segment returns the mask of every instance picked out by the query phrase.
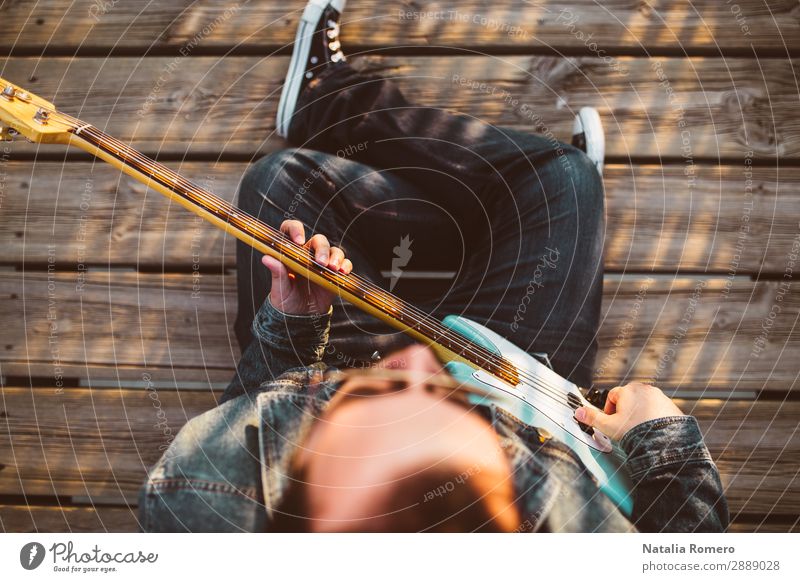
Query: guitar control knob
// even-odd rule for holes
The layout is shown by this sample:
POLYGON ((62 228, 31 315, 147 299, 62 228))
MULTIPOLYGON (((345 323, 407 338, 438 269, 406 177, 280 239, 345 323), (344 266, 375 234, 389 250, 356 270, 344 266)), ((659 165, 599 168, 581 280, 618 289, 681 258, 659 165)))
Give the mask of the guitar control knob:
MULTIPOLYGON (((584 404, 580 397, 576 394, 572 393, 567 393, 567 400, 570 407, 574 410, 580 407, 584 404)), ((595 433, 592 427, 575 419, 579 426, 582 431, 587 434, 591 436, 595 433)))
POLYGON ((608 394, 609 391, 606 389, 600 390, 596 388, 591 388, 586 394, 586 399, 592 404, 598 408, 602 410, 604 409, 608 394))

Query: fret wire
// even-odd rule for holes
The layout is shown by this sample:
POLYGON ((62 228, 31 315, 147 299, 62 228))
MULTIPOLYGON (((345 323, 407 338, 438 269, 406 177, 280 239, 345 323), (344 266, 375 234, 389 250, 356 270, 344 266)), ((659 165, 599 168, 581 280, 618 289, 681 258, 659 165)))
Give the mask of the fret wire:
MULTIPOLYGON (((175 177, 170 179, 173 183, 179 181, 184 182, 183 186, 186 188, 193 188, 193 185, 167 168, 156 163, 150 162, 145 158, 139 161, 144 166, 149 166, 150 171, 163 181, 167 180, 158 174, 171 174, 175 177)), ((284 254, 291 256, 296 259, 298 258, 297 253, 293 253, 293 248, 285 244, 286 240, 282 236, 281 239, 272 239, 270 242, 277 247, 279 245, 283 247, 284 254)), ((132 158, 135 151, 120 143, 120 144, 113 146, 120 154, 124 151, 129 150, 125 153, 125 157, 132 158)), ((216 212, 221 213, 220 211, 229 211, 227 212, 235 211, 235 207, 227 205, 227 203, 222 203, 225 205, 218 204, 216 205, 222 207, 216 212)), ((255 230, 264 230, 257 228, 264 223, 257 222, 255 225, 247 225, 247 230, 251 232, 255 230), (253 228, 253 226, 257 227, 253 228)), ((203 200, 208 206, 208 199, 215 203, 218 201, 203 195, 201 190, 200 192, 196 193, 207 200, 203 200)), ((99 135, 95 136, 101 140, 99 141, 110 141, 98 131, 99 135)), ((384 295, 386 292, 376 286, 373 292, 377 291, 384 295)), ((227 216, 220 216, 230 222, 228 219, 232 218, 235 222, 237 218, 227 216)), ((242 216, 249 218, 249 215, 242 213, 242 216)), ((301 255, 302 259, 307 259, 307 256, 301 255)), ((96 131, 96 127, 91 129, 96 131)), ((401 304, 402 308, 402 302, 396 301, 401 304)), ((297 248, 303 248, 302 246, 297 248)), ((367 291, 371 291, 368 288, 367 291)))
MULTIPOLYGON (((176 177, 170 180, 174 182, 179 180, 187 183, 183 184, 185 188, 190 188, 194 186, 187 182, 178 175, 173 173, 172 171, 162 166, 163 170, 157 166, 159 164, 149 163, 144 160, 141 160, 142 165, 149 166, 152 173, 156 174, 156 178, 160 178, 163 182, 167 180, 157 174, 172 174, 176 177)), ((229 222, 237 222, 241 223, 245 222, 245 228, 249 233, 253 233, 253 231, 265 232, 263 230, 258 228, 263 224, 258 221, 251 224, 246 223, 247 219, 252 217, 242 212, 240 217, 235 217, 224 215, 220 217, 225 219, 229 222)), ((296 259, 300 258, 305 259, 309 257, 305 254, 298 255, 293 247, 286 245, 286 239, 281 236, 280 240, 273 238, 270 242, 275 246, 282 246, 284 254, 286 254, 296 259)), ((216 211, 219 215, 223 212, 238 212, 233 206, 229 206, 225 202, 225 206, 219 205, 217 206, 223 206, 216 211)), ((386 301, 386 299, 382 298, 387 304, 387 305, 393 302, 399 303, 403 308, 404 304, 398 299, 396 299, 390 295, 391 301, 386 301)), ((384 290, 380 289, 378 286, 373 289, 364 289, 367 291, 377 292, 381 294, 386 294, 384 290)), ((202 192, 198 192, 203 198, 207 199, 203 201, 208 205, 208 199, 212 202, 218 202, 212 198, 208 198, 208 196, 203 196, 202 192)), ((123 143, 118 146, 114 146, 116 150, 121 153, 123 143)), ((126 153, 126 157, 130 158, 132 156, 126 153)), ((431 319, 430 323, 436 320, 431 319)), ((96 136, 102 138, 105 136, 96 136)), ((305 247, 297 247, 301 249, 305 247)), ((303 262, 302 260, 297 262, 303 262)))
MULTIPOLYGON (((171 176, 170 182, 177 183, 202 201, 189 200, 208 210, 211 201, 217 206, 216 214, 230 224, 235 220, 246 226, 232 224, 251 235, 258 233, 263 238, 272 237, 262 242, 269 243, 283 254, 289 256, 301 264, 307 263, 323 269, 311 260, 308 252, 298 253, 294 246, 307 252, 306 248, 286 240, 282 235, 278 238, 270 231, 279 232, 215 196, 200 189, 184 178, 163 165, 153 161, 126 145, 90 125, 85 124, 81 126, 82 139, 88 133, 95 133, 94 138, 101 146, 103 141, 113 145, 104 147, 116 149, 119 155, 134 159, 162 182, 168 179, 158 175, 171 176)), ((520 371, 504 358, 465 338, 423 312, 406 303, 357 275, 352 273, 356 289, 364 292, 363 300, 368 301, 370 291, 375 299, 389 306, 394 303, 400 306, 391 308, 400 311, 405 310, 412 320, 418 318, 415 326, 408 326, 422 333, 429 332, 428 337, 439 344, 444 337, 448 342, 448 348, 465 357, 469 356, 483 361, 473 362, 494 373, 504 372, 512 378, 521 377, 539 386, 541 391, 552 398, 563 403, 564 394, 536 378, 520 371), (453 349, 455 343, 460 352, 453 349), (426 325, 428 330, 419 329, 426 325)), ((333 271, 321 271, 324 276, 337 278, 338 286, 343 287, 342 283, 353 283, 333 271)), ((346 288, 349 292, 353 293, 352 288, 346 288)), ((171 188, 176 185, 164 184, 171 188)))
MULTIPOLYGON (((186 187, 194 189, 194 186, 179 175, 173 172, 167 168, 162 166, 163 170, 159 168, 160 164, 148 162, 146 158, 140 162, 144 165, 152 166, 153 173, 159 173, 163 174, 166 173, 173 174, 177 180, 173 178, 172 181, 182 181, 186 183, 186 187)), ((439 337, 430 337, 435 341, 440 341, 443 336, 449 340, 447 341, 453 341, 447 337, 451 331, 450 329, 443 326, 441 329, 435 329, 431 330, 435 333, 438 332, 439 337)), ((421 321, 417 324, 427 324, 428 327, 434 328, 438 328, 441 324, 437 321, 431 318, 430 317, 430 321, 421 321), (431 323, 439 324, 432 326, 431 323)), ((491 359, 486 358, 484 354, 476 354, 477 356, 485 359, 486 360, 480 364, 490 368, 497 364, 497 363, 490 360, 491 359)), ((506 362, 501 361, 499 366, 500 370, 508 372, 513 375, 517 375, 519 373, 514 370, 509 368, 503 369, 506 362)), ((118 151, 124 150, 128 150, 133 153, 139 153, 123 144, 119 143, 119 145, 115 146, 118 151)), ((283 237, 280 239, 271 241, 273 244, 277 243, 278 245, 285 246, 283 237)), ((377 295, 376 291, 381 294, 385 294, 386 292, 376 286, 373 294, 377 295)), ((466 351, 473 346, 467 345, 465 346, 457 346, 461 349, 466 351)), ((493 358, 497 356, 491 352, 486 352, 493 358)), ((386 300, 379 297, 377 298, 388 304, 386 300)), ((477 344, 474 344, 475 347, 483 349, 482 346, 478 346, 477 344)), ((227 206, 230 208, 236 212, 235 207, 227 206)), ((106 137, 101 134, 101 135, 97 136, 101 138, 106 137)), ((249 215, 242 213, 244 216, 249 218, 249 215)), ((302 258, 307 259, 307 256, 301 255, 302 258)), ((402 309, 403 303, 398 301, 402 309)), ((464 340, 467 338, 460 338, 459 336, 458 340, 464 340)), ((293 254, 286 252, 284 253, 291 256, 293 254)), ((295 253, 293 258, 297 258, 297 254, 295 253)), ((129 154, 126 154, 127 157, 133 157, 129 154)), ((260 225, 264 223, 262 223, 258 222, 255 224, 260 225)), ((229 218, 226 216, 222 216, 227 220, 229 218)), ((366 289, 365 291, 369 292, 371 289, 366 289)), ((563 396, 560 392, 557 396, 563 396)), ((202 190, 198 194, 202 195, 202 190)), ((541 384, 540 382, 536 381, 537 384, 541 384)), ((451 343, 458 343, 458 341, 454 341, 456 342, 451 343)), ((546 384, 542 386, 547 387, 546 384)), ((205 198, 209 198, 206 195, 205 198)), ((247 229, 252 231, 253 229, 247 229)), ((292 247, 286 247, 290 249, 292 247)), ((411 314, 413 319, 413 314, 411 314)), ((452 349, 452 346, 449 347, 452 349)), ((214 201, 213 199, 210 200, 214 201)))
MULTIPOLYGON (((272 239, 271 243, 275 246, 279 246, 284 247, 282 251, 283 253, 288 255, 302 263, 302 261, 297 259, 304 259, 308 262, 308 254, 298 254, 294 248, 285 244, 287 242, 282 236, 278 239, 272 239)), ((553 391, 549 386, 539 381, 535 378, 531 377, 528 379, 542 388, 547 390, 552 394, 546 394, 556 400, 564 403, 562 393, 553 391), (554 397, 558 395, 558 399, 554 397)), ((438 337, 434 336, 434 337, 428 336, 435 341, 441 341, 441 337, 447 337, 451 331, 449 328, 444 327, 442 328, 432 330, 435 335, 438 330, 438 337)), ((483 354, 474 354, 479 358, 483 358, 484 362, 476 362, 491 370, 497 363, 492 361, 491 359, 487 359, 483 354)), ((518 371, 502 366, 507 363, 500 359, 500 363, 499 370, 508 372, 512 377, 518 375, 518 371)), ((250 227, 245 229, 251 232, 261 230, 261 233, 272 234, 257 227, 264 225, 259 221, 255 221, 256 229, 252 228, 253 225, 246 225, 250 227)), ((438 328, 438 325, 432 327, 431 323, 439 324, 438 321, 432 319, 429 321, 419 321, 414 325, 418 326, 425 323, 430 328, 438 328)), ((158 168, 155 164, 147 163, 146 165, 153 166, 153 173, 165 173, 158 168)), ((372 295, 385 294, 383 290, 377 287, 375 287, 372 295)), ((464 346, 459 346, 457 347, 465 352, 468 352, 471 346, 468 345, 464 346)), ((227 219, 226 221, 231 222, 230 218, 233 218, 235 222, 237 217, 229 217, 224 215, 220 217, 227 219)), ((246 219, 250 218, 248 214, 242 213, 242 216, 246 219)), ((376 298, 387 304, 389 303, 384 299, 380 297, 376 298)), ((190 183, 186 183, 189 188, 194 189, 193 185, 190 183)), ((207 196, 202 196, 202 191, 197 192, 201 197, 208 198, 207 196)), ((496 356, 490 352, 488 352, 492 359, 496 356)), ((365 293, 369 293, 370 289, 364 289, 365 293)), ((186 180, 178 180, 172 179, 173 182, 182 181, 186 180)), ((369 297, 365 295, 364 300, 369 299, 369 297)), ((482 348, 482 347, 475 344, 475 347, 482 348)), ((167 172, 172 173, 171 171, 165 168, 167 172)), ((179 175, 175 174, 176 177, 181 178, 179 175)), ((401 308, 402 310, 403 305, 400 301, 401 308)), ((458 337, 459 340, 466 339, 458 337)), ((423 331, 422 329, 418 329, 418 331, 423 331)), ((459 344, 456 340, 454 343, 459 344)), ((215 202, 212 198, 211 202, 215 202)), ((228 207, 232 209, 236 207, 228 207)), ((296 247, 300 249, 304 247, 296 247)), ((452 345, 448 346, 452 349, 452 345)), ((461 355, 465 355, 463 351, 461 355)), ((121 148, 117 147, 118 151, 121 148)), ((206 199, 206 204, 209 204, 206 199)), ((126 154, 129 158, 131 156, 126 154)), ((413 328, 415 326, 409 326, 413 328)), ((411 314, 413 319, 413 314, 411 314)))

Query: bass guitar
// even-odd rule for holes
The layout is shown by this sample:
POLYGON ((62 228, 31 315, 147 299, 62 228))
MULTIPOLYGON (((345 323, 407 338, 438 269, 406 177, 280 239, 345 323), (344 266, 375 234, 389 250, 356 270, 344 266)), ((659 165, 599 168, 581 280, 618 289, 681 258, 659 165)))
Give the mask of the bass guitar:
POLYGON ((454 315, 438 320, 354 272, 345 275, 317 264, 308 249, 285 238, 280 231, 262 222, 93 126, 59 111, 51 103, 0 78, 0 139, 11 140, 21 136, 33 142, 75 146, 110 164, 263 253, 277 258, 292 271, 337 294, 359 308, 431 347, 456 379, 482 388, 486 396, 523 422, 547 431, 574 451, 595 478, 601 490, 629 517, 632 512, 631 484, 624 466, 624 455, 617 445, 598 431, 579 423, 574 417, 574 409, 591 405, 582 390, 536 358, 489 329, 466 318, 454 315))

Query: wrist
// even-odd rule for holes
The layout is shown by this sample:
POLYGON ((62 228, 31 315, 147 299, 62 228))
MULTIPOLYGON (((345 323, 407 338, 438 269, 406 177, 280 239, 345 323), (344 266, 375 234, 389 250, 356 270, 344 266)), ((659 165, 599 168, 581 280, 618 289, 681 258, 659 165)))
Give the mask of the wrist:
POLYGON ((308 302, 287 300, 282 301, 275 298, 270 293, 268 300, 271 306, 282 315, 299 317, 306 316, 321 316, 327 314, 331 311, 331 305, 321 305, 313 300, 308 302))
POLYGON ((277 309, 268 297, 256 314, 251 329, 257 341, 264 345, 261 349, 269 349, 273 356, 294 362, 293 367, 300 365, 309 365, 321 359, 328 341, 332 308, 326 314, 314 315, 305 314, 299 315, 286 313, 277 309))
POLYGON ((324 311, 296 311, 297 307, 274 301, 269 294, 266 302, 268 310, 272 312, 280 320, 285 320, 304 321, 302 320, 312 321, 317 320, 322 317, 328 316, 332 314, 332 306, 330 306, 324 311))

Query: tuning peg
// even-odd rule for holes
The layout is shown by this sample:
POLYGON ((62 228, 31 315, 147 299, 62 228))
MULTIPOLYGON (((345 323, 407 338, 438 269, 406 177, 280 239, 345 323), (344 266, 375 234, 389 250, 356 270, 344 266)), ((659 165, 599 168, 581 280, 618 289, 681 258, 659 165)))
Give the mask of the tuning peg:
POLYGON ((34 120, 38 123, 42 125, 46 125, 48 123, 50 116, 49 112, 42 108, 39 108, 34 116, 34 120))
POLYGON ((0 94, 4 99, 11 101, 15 96, 16 92, 15 88, 11 85, 7 85, 0 94))
POLYGON ((10 127, 0 126, 0 141, 8 142, 9 141, 13 141, 20 135, 17 131, 10 127))

